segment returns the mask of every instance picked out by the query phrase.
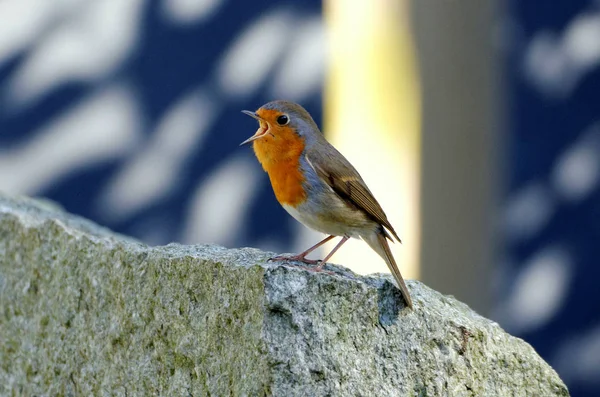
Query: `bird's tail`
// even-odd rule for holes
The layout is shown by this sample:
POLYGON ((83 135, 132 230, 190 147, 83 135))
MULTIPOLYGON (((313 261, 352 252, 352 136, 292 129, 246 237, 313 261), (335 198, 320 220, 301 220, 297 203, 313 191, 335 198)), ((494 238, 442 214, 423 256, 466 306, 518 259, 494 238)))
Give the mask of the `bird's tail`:
POLYGON ((408 289, 392 254, 385 236, 382 232, 377 231, 366 236, 362 236, 363 240, 384 259, 396 281, 397 284, 408 307, 412 309, 413 305, 408 289))

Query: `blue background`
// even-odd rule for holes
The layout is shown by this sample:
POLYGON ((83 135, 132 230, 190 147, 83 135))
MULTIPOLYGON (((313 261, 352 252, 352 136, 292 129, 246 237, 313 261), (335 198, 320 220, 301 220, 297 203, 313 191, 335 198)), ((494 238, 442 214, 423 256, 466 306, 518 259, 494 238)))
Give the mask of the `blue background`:
MULTIPOLYGON (((254 246, 286 253, 306 248, 297 224, 276 204, 267 179, 249 148, 237 146, 256 130, 256 123, 239 112, 282 97, 303 103, 320 125, 325 58, 321 1, 206 1, 203 10, 185 11, 185 1, 136 1, 122 9, 107 0, 50 8, 35 0, 27 0, 0 19, 0 25, 14 22, 15 34, 6 36, 10 45, 0 46, 0 189, 14 193, 48 197, 72 212, 152 244, 213 242, 230 246, 254 246), (190 138, 173 136, 174 148, 169 148, 170 126, 191 130, 190 138), (105 9, 128 17, 108 25, 99 17, 105 9), (316 61, 303 69, 304 51, 317 49, 316 61), (149 189, 143 200, 127 195, 141 186, 149 189), (249 83, 237 77, 246 68, 254 73, 249 83), (65 159, 65 168, 53 169, 51 159, 65 159), (85 141, 91 135, 98 146, 97 154, 85 141), (104 28, 124 31, 104 37, 104 28), (59 60, 66 59, 83 66, 66 66, 59 60), (20 25, 18 17, 38 22, 20 25), (293 66, 309 71, 296 76, 293 66), (69 48, 73 52, 61 55, 58 48, 69 48), (277 33, 260 36, 267 27, 277 33), (96 111, 91 117, 86 106, 96 111)), ((600 396, 600 304, 599 291, 600 187, 600 3, 581 0, 546 2, 512 0, 496 20, 506 42, 502 48, 506 69, 501 77, 505 92, 508 149, 503 162, 508 178, 499 217, 503 225, 505 245, 498 259, 498 277, 502 282, 493 316, 509 331, 527 340, 559 373, 575 396, 600 396), (558 300, 543 317, 533 318, 516 303, 528 297, 536 305, 534 289, 554 289, 558 300)))

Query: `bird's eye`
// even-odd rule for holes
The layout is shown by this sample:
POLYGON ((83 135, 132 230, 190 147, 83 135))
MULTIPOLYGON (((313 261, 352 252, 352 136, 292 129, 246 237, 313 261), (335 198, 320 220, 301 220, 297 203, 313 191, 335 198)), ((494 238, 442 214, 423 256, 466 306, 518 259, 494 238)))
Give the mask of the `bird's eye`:
POLYGON ((285 115, 281 115, 276 119, 277 123, 281 126, 287 125, 289 122, 289 118, 288 116, 284 114, 285 115))

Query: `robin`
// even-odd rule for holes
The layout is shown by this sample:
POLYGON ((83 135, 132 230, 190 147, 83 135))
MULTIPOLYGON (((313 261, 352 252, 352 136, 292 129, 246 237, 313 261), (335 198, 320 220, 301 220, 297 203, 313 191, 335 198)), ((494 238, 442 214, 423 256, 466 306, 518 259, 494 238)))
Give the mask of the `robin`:
POLYGON ((244 141, 241 145, 252 142, 255 155, 269 176, 277 200, 290 215, 306 226, 329 236, 300 254, 292 256, 277 256, 271 260, 284 261, 294 260, 317 265, 314 271, 320 271, 327 260, 351 237, 362 239, 384 259, 395 279, 408 307, 412 308, 412 300, 386 239, 393 241, 392 236, 401 241, 381 207, 359 174, 349 161, 327 141, 310 115, 302 106, 292 102, 280 100, 267 103, 254 112, 242 111, 259 122, 259 128, 253 136, 244 141), (342 236, 341 240, 322 261, 308 260, 306 255, 337 236, 342 236))

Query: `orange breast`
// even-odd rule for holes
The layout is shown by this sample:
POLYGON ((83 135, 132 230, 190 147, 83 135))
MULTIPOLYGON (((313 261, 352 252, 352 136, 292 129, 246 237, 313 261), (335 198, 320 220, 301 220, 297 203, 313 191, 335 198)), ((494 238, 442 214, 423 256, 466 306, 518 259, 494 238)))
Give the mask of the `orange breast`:
POLYGON ((295 207, 301 203, 306 199, 306 193, 302 185, 305 179, 300 170, 300 157, 304 149, 304 140, 289 128, 278 128, 274 133, 276 137, 268 135, 255 141, 253 145, 255 153, 264 170, 268 173, 276 197, 280 204, 290 205, 295 207))

